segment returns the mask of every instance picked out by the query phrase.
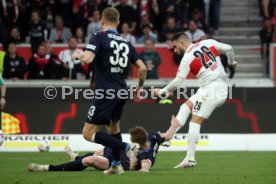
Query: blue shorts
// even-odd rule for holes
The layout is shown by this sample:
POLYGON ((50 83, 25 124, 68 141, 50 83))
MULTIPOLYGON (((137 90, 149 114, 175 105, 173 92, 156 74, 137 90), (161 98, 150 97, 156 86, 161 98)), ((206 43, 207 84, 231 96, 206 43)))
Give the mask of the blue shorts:
POLYGON ((117 98, 113 99, 95 99, 92 104, 88 112, 87 118, 86 121, 88 123, 99 125, 109 125, 111 121, 112 122, 116 122, 120 120, 122 114, 123 108, 126 102, 126 99, 120 99, 117 98))

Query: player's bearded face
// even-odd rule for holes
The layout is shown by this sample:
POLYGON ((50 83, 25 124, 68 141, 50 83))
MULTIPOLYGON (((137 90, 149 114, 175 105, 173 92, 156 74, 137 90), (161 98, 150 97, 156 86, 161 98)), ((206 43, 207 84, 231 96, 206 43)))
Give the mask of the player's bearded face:
POLYGON ((174 41, 173 44, 174 53, 178 54, 179 55, 184 55, 185 51, 183 47, 182 47, 180 42, 174 41))

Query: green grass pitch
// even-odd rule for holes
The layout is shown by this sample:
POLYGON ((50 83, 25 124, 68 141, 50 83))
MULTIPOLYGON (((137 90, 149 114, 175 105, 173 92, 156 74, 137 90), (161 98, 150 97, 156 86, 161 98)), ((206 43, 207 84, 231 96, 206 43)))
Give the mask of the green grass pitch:
POLYGON ((197 152, 197 158, 198 166, 194 168, 184 169, 173 169, 173 166, 182 160, 185 152, 160 152, 157 157, 156 163, 150 173, 140 173, 136 171, 129 171, 122 175, 103 175, 102 171, 97 171, 90 168, 80 172, 53 172, 31 173, 26 170, 27 163, 33 162, 43 164, 51 163, 56 164, 62 163, 67 161, 64 153, 0 153, 0 184, 74 184, 125 184, 142 184, 146 183, 157 184, 174 184, 178 183, 185 184, 212 184, 216 183, 223 184, 276 184, 276 152, 197 152))

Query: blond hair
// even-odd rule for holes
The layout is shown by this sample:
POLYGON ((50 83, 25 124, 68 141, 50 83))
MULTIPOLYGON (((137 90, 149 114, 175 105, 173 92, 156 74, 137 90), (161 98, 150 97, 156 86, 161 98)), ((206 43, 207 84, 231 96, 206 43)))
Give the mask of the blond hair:
POLYGON ((108 22, 113 23, 118 23, 119 21, 119 17, 120 15, 117 9, 110 7, 105 9, 104 9, 102 13, 102 17, 108 22))

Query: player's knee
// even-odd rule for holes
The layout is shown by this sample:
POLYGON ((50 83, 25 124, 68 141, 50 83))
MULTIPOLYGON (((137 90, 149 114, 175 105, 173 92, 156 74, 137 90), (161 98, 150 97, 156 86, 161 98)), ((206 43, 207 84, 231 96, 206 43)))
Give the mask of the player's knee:
POLYGON ((120 129, 118 128, 108 128, 109 135, 110 134, 116 134, 120 132, 120 129))
POLYGON ((198 124, 201 125, 204 123, 205 119, 205 118, 202 117, 197 115, 193 114, 191 120, 189 121, 194 122, 198 124))
POLYGON ((82 131, 83 138, 87 140, 89 136, 88 133, 88 132, 85 127, 84 127, 82 131))
POLYGON ((191 100, 187 100, 183 105, 186 105, 189 109, 191 111, 193 107, 193 104, 191 100))
POLYGON ((90 141, 89 138, 89 136, 86 136, 88 135, 83 133, 83 137, 85 140, 90 141))
POLYGON ((92 130, 88 130, 88 129, 84 127, 82 133, 85 140, 86 138, 86 140, 91 142, 92 141, 93 142, 94 141, 93 138, 96 132, 92 130))
POLYGON ((96 150, 94 153, 95 156, 98 156, 103 155, 103 150, 96 150))
POLYGON ((83 138, 88 141, 93 142, 95 142, 95 133, 91 134, 93 133, 86 133, 88 134, 83 134, 83 138))
POLYGON ((87 158, 83 158, 82 161, 82 165, 85 166, 89 166, 88 163, 88 162, 87 158))
POLYGON ((93 166, 95 163, 95 159, 92 155, 92 157, 87 157, 82 159, 82 164, 85 166, 93 166))

